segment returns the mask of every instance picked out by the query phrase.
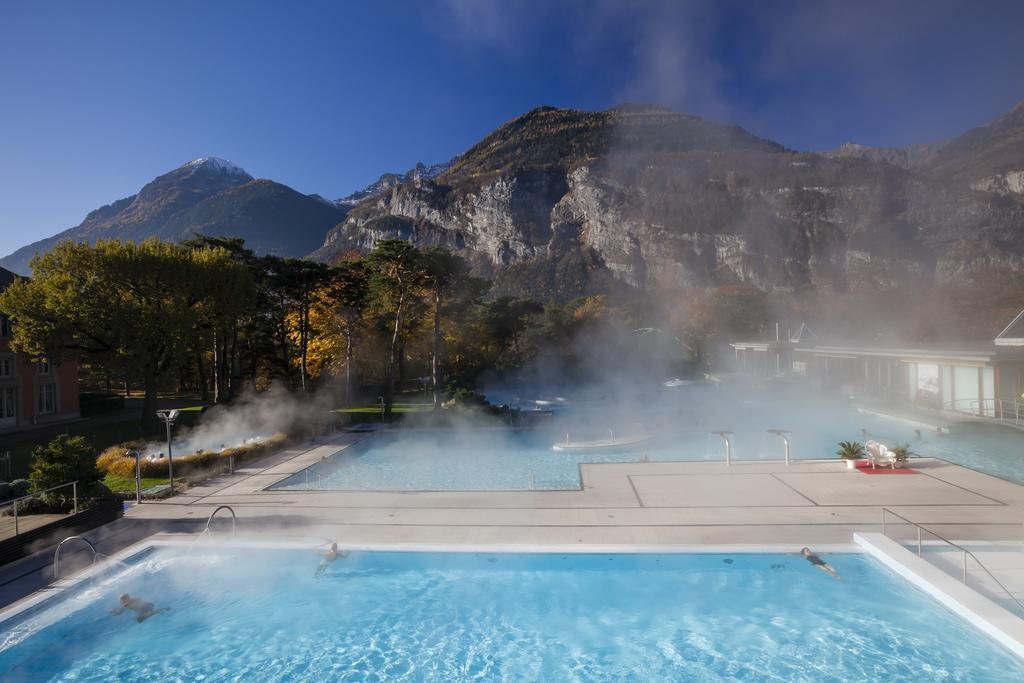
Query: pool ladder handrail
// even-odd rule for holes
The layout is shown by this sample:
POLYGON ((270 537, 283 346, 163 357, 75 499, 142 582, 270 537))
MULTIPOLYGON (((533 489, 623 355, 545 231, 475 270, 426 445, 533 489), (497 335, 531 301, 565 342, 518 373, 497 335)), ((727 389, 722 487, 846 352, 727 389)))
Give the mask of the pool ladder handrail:
POLYGON ((60 576, 59 569, 59 564, 60 552, 63 546, 68 542, 77 540, 85 543, 91 550, 93 554, 92 564, 95 565, 100 556, 94 544, 85 537, 74 535, 66 538, 59 543, 54 552, 53 569, 53 576, 54 580, 59 580, 60 576))
POLYGON ((893 511, 886 507, 882 507, 882 535, 886 536, 886 513, 892 515, 915 527, 917 531, 917 556, 922 557, 922 531, 931 535, 963 553, 962 582, 966 587, 968 583, 968 557, 972 558, 975 562, 1002 591, 1024 612, 1024 606, 992 573, 973 552, 935 532, 893 511))
POLYGON ((231 533, 233 537, 235 536, 237 523, 237 517, 232 507, 228 505, 221 505, 214 510, 207 520, 203 534, 208 533, 212 535, 211 524, 216 515, 222 510, 226 510, 230 512, 232 521, 231 533))

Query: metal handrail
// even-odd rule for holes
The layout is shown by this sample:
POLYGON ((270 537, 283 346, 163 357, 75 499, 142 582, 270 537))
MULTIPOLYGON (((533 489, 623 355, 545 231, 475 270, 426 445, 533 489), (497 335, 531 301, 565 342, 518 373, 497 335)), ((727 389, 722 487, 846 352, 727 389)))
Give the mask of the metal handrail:
POLYGON ((0 502, 0 507, 22 500, 35 497, 64 487, 71 486, 75 489, 77 488, 77 479, 76 481, 70 482, 53 487, 44 490, 31 493, 15 498, 0 502))
POLYGON ((968 585, 968 557, 974 560, 977 564, 1022 611, 1024 606, 987 568, 974 553, 931 530, 883 506, 882 511, 882 534, 886 536, 886 512, 917 528, 917 553, 920 558, 922 554, 922 531, 926 532, 963 553, 962 582, 965 586, 968 585))
POLYGON ((60 579, 59 568, 59 560, 61 548, 67 543, 74 540, 78 540, 87 544, 92 551, 93 555, 93 565, 99 556, 99 554, 93 543, 87 539, 81 536, 70 536, 60 542, 54 552, 53 571, 54 580, 60 579))
POLYGON ((208 519, 204 531, 204 533, 208 532, 212 534, 210 526, 217 513, 225 509, 231 513, 232 523, 232 527, 231 532, 233 537, 235 534, 237 522, 237 517, 233 509, 227 505, 222 505, 215 509, 208 519))
POLYGON ((969 398, 946 402, 942 404, 943 410, 949 411, 969 416, 1009 422, 1019 425, 1024 421, 1024 405, 1016 399, 992 398, 969 398))
POLYGON ((17 504, 19 501, 37 497, 50 492, 69 486, 73 488, 73 509, 72 514, 77 514, 78 510, 77 481, 70 482, 15 498, 0 502, 0 508, 8 505, 12 505, 15 528, 15 536, 20 535, 19 521, 17 504))

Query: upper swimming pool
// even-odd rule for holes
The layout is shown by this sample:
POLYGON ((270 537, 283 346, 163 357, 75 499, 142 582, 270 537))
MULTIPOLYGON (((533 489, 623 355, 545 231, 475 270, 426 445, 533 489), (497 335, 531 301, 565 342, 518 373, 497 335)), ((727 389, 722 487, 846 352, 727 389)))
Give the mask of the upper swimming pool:
POLYGON ((936 457, 1024 484, 1024 470, 1016 458, 1024 443, 1024 434, 1010 429, 961 425, 948 435, 917 431, 905 423, 857 413, 848 403, 751 396, 723 400, 712 393, 707 400, 679 404, 663 403, 647 410, 645 417, 653 427, 641 427, 623 420, 623 437, 645 429, 659 436, 629 448, 594 451, 556 451, 551 447, 569 432, 572 438, 607 438, 607 422, 599 418, 581 419, 570 405, 548 429, 529 432, 494 429, 404 432, 376 434, 295 475, 273 485, 272 489, 392 490, 405 491, 470 490, 569 490, 581 488, 580 464, 610 462, 724 460, 724 441, 710 430, 729 430, 735 460, 782 459, 783 441, 767 429, 788 429, 792 458, 834 458, 838 441, 875 439, 891 445, 907 442, 915 454, 936 457))
POLYGON ((337 561, 319 578, 314 577, 318 559, 311 551, 227 548, 215 551, 199 545, 191 549, 163 547, 3 623, 0 645, 0 678, 6 681, 158 680, 249 681, 308 680, 466 681, 869 680, 1024 680, 1024 663, 865 554, 823 555, 844 577, 840 583, 793 554, 447 554, 358 552, 337 561), (109 614, 123 591, 171 609, 139 623, 129 616, 109 614))

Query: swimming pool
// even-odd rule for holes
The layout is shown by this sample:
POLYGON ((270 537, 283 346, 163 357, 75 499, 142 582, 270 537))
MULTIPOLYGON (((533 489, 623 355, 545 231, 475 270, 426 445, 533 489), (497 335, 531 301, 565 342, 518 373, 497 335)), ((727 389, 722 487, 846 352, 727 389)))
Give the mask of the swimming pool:
POLYGON ((792 458, 833 458, 838 441, 875 439, 891 445, 907 443, 916 454, 940 458, 1024 484, 1024 469, 1017 458, 1024 445, 1024 432, 990 427, 959 425, 951 434, 919 433, 906 423, 858 413, 849 402, 783 394, 727 393, 701 387, 687 394, 673 393, 642 411, 646 426, 639 426, 637 416, 624 417, 644 403, 636 399, 630 407, 568 404, 547 429, 532 431, 498 430, 401 431, 374 435, 297 474, 273 485, 272 489, 388 490, 409 491, 471 490, 570 490, 581 488, 580 464, 610 462, 724 460, 724 441, 710 430, 729 430, 734 459, 746 460, 783 458, 782 440, 767 429, 788 429, 792 458), (649 441, 631 448, 578 452, 552 450, 552 445, 567 438, 607 438, 609 425, 615 425, 622 437, 644 431, 657 435, 649 441))
POLYGON ((0 676, 3 680, 349 680, 428 681, 513 680, 517 681, 688 680, 1024 680, 1024 663, 865 554, 823 555, 845 578, 838 582, 790 554, 519 554, 358 552, 335 562, 319 580, 313 577, 318 558, 309 550, 162 547, 147 553, 113 574, 37 606, 1 625, 0 676), (109 613, 123 591, 171 608, 141 623, 109 613))

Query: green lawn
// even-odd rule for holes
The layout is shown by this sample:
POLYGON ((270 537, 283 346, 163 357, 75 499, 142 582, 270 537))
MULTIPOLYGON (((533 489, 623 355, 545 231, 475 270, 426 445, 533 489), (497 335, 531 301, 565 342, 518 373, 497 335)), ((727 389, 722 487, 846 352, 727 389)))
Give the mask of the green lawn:
MULTIPOLYGON (((392 413, 407 413, 428 412, 433 409, 433 403, 395 403, 392 407, 392 413)), ((381 414, 381 408, 379 404, 372 404, 345 408, 337 408, 332 412, 344 414, 381 414)))
MULTIPOLYGON (((115 492, 135 492, 135 481, 134 477, 129 477, 109 474, 104 478, 103 482, 108 488, 115 492)), ((141 486, 143 490, 156 486, 169 483, 169 478, 148 478, 144 477, 141 481, 141 486)))

